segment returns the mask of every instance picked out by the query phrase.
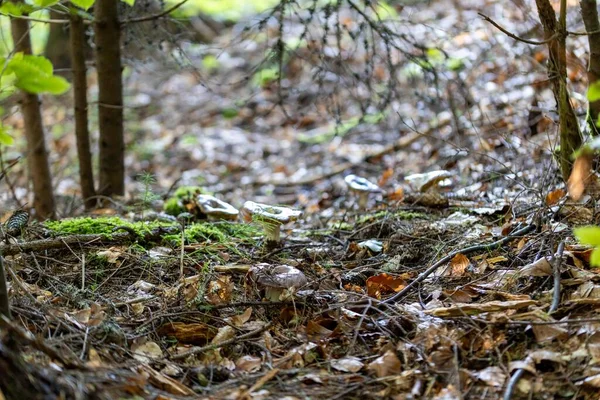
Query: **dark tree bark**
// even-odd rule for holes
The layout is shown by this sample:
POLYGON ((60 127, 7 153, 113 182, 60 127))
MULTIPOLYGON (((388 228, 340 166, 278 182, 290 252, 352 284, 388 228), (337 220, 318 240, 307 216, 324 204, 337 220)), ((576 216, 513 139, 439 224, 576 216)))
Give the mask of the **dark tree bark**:
POLYGON ((86 76, 85 53, 85 28, 82 18, 76 14, 72 14, 70 25, 70 39, 72 59, 74 100, 75 130, 76 135, 79 166, 80 184, 85 207, 90 208, 96 204, 95 195, 94 182, 88 123, 87 81, 86 76))
POLYGON ((549 0, 536 0, 537 8, 544 31, 545 40, 549 40, 548 45, 549 50, 548 75, 553 87, 553 91, 557 104, 559 116, 560 148, 560 164, 563 180, 568 181, 572 166, 571 158, 573 154, 582 144, 582 139, 577 119, 571 104, 567 89, 566 56, 566 0, 561 0, 561 14, 557 24, 556 14, 549 0))
MULTIPOLYGON (((588 38, 590 54, 588 69, 588 86, 600 80, 600 23, 598 18, 597 5, 597 0, 581 0, 580 4, 582 16, 586 30, 589 33, 588 38)), ((587 123, 589 124, 590 132, 594 135, 598 135, 600 130, 597 125, 598 119, 600 112, 600 100, 589 103, 587 123)))
POLYGON ((120 195, 124 194, 124 180, 125 176, 124 163, 123 105, 122 74, 120 43, 120 24, 118 18, 118 0, 98 0, 95 4, 95 19, 96 61, 99 85, 99 122, 100 138, 99 161, 99 193, 108 196, 115 194, 120 195))
MULTIPOLYGON (((27 157, 29 173, 33 183, 34 199, 34 206, 37 218, 44 219, 54 217, 55 207, 48 157, 40 108, 40 100, 38 95, 21 92, 20 106, 24 121, 24 127, 27 144, 27 157)), ((27 20, 14 17, 11 21, 11 29, 15 51, 31 54, 31 43, 29 33, 29 24, 27 20)))
MULTIPOLYGON (((55 69, 67 69, 71 67, 71 57, 68 44, 69 42, 69 36, 63 24, 49 24, 49 32, 45 48, 45 52, 44 54, 52 63, 55 69)), ((50 12, 50 19, 60 19, 64 18, 64 15, 55 11, 51 7, 50 12)), ((67 76, 70 74, 64 73, 59 73, 62 75, 67 76)))
POLYGON ((6 274, 4 269, 3 260, 1 253, 0 254, 0 316, 3 315, 10 319, 11 317, 9 300, 8 293, 8 288, 6 278, 6 274))

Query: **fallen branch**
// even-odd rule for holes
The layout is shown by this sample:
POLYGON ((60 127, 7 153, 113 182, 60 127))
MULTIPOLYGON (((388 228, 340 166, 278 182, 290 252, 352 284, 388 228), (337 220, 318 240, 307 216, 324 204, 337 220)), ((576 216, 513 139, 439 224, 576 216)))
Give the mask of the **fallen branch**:
MULTIPOLYGON (((4 255, 15 255, 21 253, 38 252, 48 250, 64 248, 74 244, 78 244, 86 246, 97 246, 130 242, 137 240, 148 241, 157 241, 161 239, 161 235, 166 232, 166 228, 159 228, 146 233, 142 237, 132 230, 126 227, 118 227, 114 230, 123 229, 128 231, 125 233, 114 233, 109 236, 105 234, 80 234, 32 241, 15 244, 8 244, 0 246, 0 253, 4 255)), ((177 229, 173 226, 171 229, 177 229)))
POLYGON ((0 246, 0 252, 5 255, 15 255, 21 253, 38 252, 48 250, 64 248, 72 244, 81 244, 87 246, 93 245, 96 246, 126 242, 131 239, 130 233, 117 233, 108 237, 102 234, 85 234, 46 239, 38 240, 16 244, 8 244, 0 246))

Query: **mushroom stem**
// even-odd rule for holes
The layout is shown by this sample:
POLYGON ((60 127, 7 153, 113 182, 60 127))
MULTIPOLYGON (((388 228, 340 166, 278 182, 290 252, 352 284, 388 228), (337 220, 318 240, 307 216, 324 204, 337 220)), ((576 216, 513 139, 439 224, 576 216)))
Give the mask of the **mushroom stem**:
POLYGON ((365 209, 366 207, 367 206, 369 193, 367 192, 361 192, 360 194, 359 192, 358 204, 360 209, 365 209))
POLYGON ((280 225, 267 222, 265 222, 262 224, 265 232, 266 238, 268 242, 280 243, 280 225))

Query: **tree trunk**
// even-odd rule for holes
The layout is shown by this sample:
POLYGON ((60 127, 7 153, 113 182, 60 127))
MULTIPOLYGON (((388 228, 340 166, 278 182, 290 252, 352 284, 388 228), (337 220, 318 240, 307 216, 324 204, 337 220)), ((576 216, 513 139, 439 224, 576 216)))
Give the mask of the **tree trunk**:
POLYGON ((549 52, 548 71, 549 78, 552 83, 554 96, 557 103, 559 118, 560 146, 560 164, 563 180, 568 181, 572 166, 571 158, 573 154, 582 144, 582 139, 578 124, 577 118, 571 105, 567 87, 566 60, 566 0, 561 0, 561 12, 559 21, 557 25, 556 14, 549 0, 536 0, 539 16, 544 29, 545 40, 555 38, 548 43, 549 52))
POLYGON ((51 370, 39 368, 25 362, 19 350, 20 345, 10 338, 10 332, 5 339, 0 341, 0 382, 0 390, 7 400, 16 399, 40 400, 66 398, 74 399, 76 395, 68 385, 60 384, 56 377, 56 373, 51 370))
POLYGON ((85 28, 81 17, 73 13, 71 16, 70 28, 70 39, 72 59, 74 100, 75 130, 76 135, 79 166, 80 184, 85 207, 90 208, 96 204, 92 163, 88 125, 87 79, 86 78, 85 51, 85 28))
POLYGON ((3 260, 1 253, 0 254, 0 316, 4 315, 9 319, 11 318, 9 298, 8 295, 8 288, 6 278, 6 274, 4 269, 3 260))
MULTIPOLYGON (((71 57, 68 44, 69 42, 69 36, 63 24, 49 24, 49 31, 44 54, 52 63, 55 69, 67 69, 71 67, 71 57)), ((55 11, 51 7, 50 12, 50 19, 60 19, 64 18, 64 15, 55 11)), ((64 72, 59 73, 61 75, 66 76, 70 75, 64 72)))
MULTIPOLYGON (((55 207, 50 171, 40 108, 40 101, 38 95, 21 92, 20 106, 24 121, 24 127, 27 144, 27 156, 29 172, 33 183, 34 199, 34 206, 37 218, 44 219, 54 217, 55 207)), ((15 45, 15 51, 31 54, 31 43, 29 33, 29 24, 27 20, 14 17, 11 21, 12 38, 15 45)))
POLYGON ((100 138, 99 161, 99 192, 107 196, 115 194, 124 195, 124 180, 125 176, 124 165, 123 103, 122 76, 120 45, 120 24, 118 18, 118 0, 98 0, 95 4, 95 19, 96 61, 99 85, 99 124, 100 138))
MULTIPOLYGON (((580 4, 581 8, 581 12, 585 27, 587 32, 595 32, 588 35, 588 40, 590 52, 588 71, 588 86, 600 80, 600 23, 598 18, 597 5, 596 0, 581 0, 580 4)), ((589 103, 587 121, 590 131, 594 136, 598 136, 600 130, 597 124, 600 111, 600 100, 589 103)))

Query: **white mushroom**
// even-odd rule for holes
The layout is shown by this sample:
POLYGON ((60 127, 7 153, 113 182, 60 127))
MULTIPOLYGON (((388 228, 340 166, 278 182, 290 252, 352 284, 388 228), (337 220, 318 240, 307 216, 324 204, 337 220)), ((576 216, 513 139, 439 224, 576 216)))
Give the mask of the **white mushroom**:
POLYGON ((422 192, 426 192, 426 191, 435 187, 443 181, 450 178, 454 176, 451 172, 444 170, 437 170, 428 172, 425 173, 413 174, 405 177, 404 180, 415 190, 422 192))
POLYGON ((197 196, 197 203, 201 211, 207 216, 209 220, 229 220, 234 221, 237 219, 239 212, 235 207, 213 196, 202 194, 197 196))
POLYGON ((276 243, 280 243, 280 231, 281 225, 297 220, 302 215, 302 211, 291 209, 293 208, 278 206, 272 206, 250 201, 246 201, 241 210, 241 215, 245 222, 256 222, 262 225, 266 236, 267 242, 276 243))
POLYGON ((296 268, 288 265, 279 265, 272 267, 267 264, 258 264, 250 269, 249 274, 253 281, 257 283, 260 289, 264 289, 265 292, 264 297, 270 301, 280 301, 286 292, 292 292, 307 284, 308 280, 302 272, 296 268))
POLYGON ((352 174, 345 176, 344 180, 351 191, 355 192, 358 196, 358 204, 360 208, 365 208, 368 201, 368 197, 370 193, 381 193, 382 189, 377 185, 364 178, 352 174))

